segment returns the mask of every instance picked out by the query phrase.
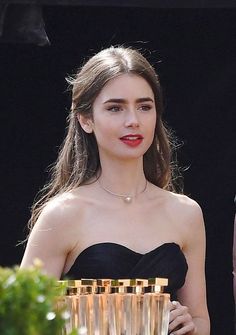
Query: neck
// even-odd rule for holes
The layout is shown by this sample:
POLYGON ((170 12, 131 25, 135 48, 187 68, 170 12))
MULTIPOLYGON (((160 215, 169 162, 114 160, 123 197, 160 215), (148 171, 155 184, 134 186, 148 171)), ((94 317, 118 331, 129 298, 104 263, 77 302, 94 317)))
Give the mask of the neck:
POLYGON ((135 160, 127 162, 128 161, 109 161, 109 164, 101 164, 101 175, 99 179, 100 184, 107 189, 118 194, 126 194, 131 196, 135 196, 141 192, 145 188, 146 180, 143 169, 143 162, 140 158, 140 160, 135 160))

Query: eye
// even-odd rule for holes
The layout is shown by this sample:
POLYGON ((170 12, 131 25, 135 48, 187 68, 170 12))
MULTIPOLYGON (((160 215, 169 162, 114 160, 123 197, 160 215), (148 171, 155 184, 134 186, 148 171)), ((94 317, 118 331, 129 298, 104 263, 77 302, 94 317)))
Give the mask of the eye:
POLYGON ((117 112, 121 111, 121 109, 122 109, 120 105, 111 105, 113 106, 109 106, 107 109, 108 111, 116 113, 114 112, 117 112))
POLYGON ((144 104, 146 105, 142 105, 137 108, 141 111, 145 111, 143 112, 148 111, 153 108, 152 107, 152 106, 148 104, 144 104))

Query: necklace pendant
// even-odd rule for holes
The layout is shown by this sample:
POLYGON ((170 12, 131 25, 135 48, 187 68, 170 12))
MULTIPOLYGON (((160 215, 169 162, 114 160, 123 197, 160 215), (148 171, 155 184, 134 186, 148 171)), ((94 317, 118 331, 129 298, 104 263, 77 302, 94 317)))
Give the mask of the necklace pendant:
POLYGON ((128 196, 124 197, 124 202, 127 203, 131 203, 132 201, 132 197, 131 196, 128 196))
POLYGON ((140 194, 145 192, 147 188, 148 183, 146 179, 146 183, 144 188, 140 193, 133 196, 129 195, 122 194, 118 194, 113 192, 101 185, 100 180, 98 180, 98 182, 101 188, 105 191, 111 195, 119 198, 123 200, 126 204, 130 204, 133 200, 136 197, 140 194))

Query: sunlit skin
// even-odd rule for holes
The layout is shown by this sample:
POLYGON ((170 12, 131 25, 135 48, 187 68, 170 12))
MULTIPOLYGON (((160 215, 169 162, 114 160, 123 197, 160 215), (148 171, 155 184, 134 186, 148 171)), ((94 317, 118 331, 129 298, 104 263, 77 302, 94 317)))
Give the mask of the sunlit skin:
POLYGON ((150 85, 140 76, 129 74, 123 74, 109 81, 104 87, 95 100, 93 106, 93 119, 87 119, 81 116, 78 116, 80 123, 86 132, 94 132, 97 141, 102 169, 101 182, 105 187, 112 188, 116 193, 120 193, 133 195, 137 194, 144 188, 145 182, 145 178, 143 170, 143 156, 150 146, 153 140, 156 121, 156 109, 154 95, 150 85), (120 176, 122 170, 122 183, 113 176, 120 176))
POLYGON ((102 162, 106 159, 110 159, 123 160, 127 161, 137 159, 142 160, 142 157, 152 143, 153 139, 156 121, 156 110, 153 91, 147 82, 140 76, 128 74, 124 74, 108 82, 97 97, 93 105, 93 120, 87 120, 90 127, 89 131, 93 131, 97 140, 99 150, 100 158, 102 162), (128 135, 137 135, 134 139, 121 138, 128 135), (137 138, 136 142, 133 140, 137 138))
POLYGON ((36 256, 43 261, 45 270, 59 279, 63 273, 67 273, 77 257, 83 250, 97 243, 110 242, 121 244, 134 251, 143 254, 151 251, 165 243, 173 242, 179 245, 185 255, 188 265, 188 270, 184 286, 177 293, 178 301, 170 304, 170 315, 169 334, 180 335, 209 335, 209 319, 206 303, 205 278, 204 270, 205 250, 205 235, 203 218, 201 210, 198 204, 190 198, 164 190, 148 182, 145 192, 143 192, 146 181, 143 168, 143 156, 153 141, 157 112, 153 92, 150 86, 142 77, 131 74, 122 74, 105 85, 96 98, 93 105, 93 118, 87 118, 77 115, 78 120, 86 133, 94 133, 97 140, 101 165, 101 174, 99 179, 60 195, 49 202, 43 210, 32 231, 21 266, 25 267, 31 265, 36 256), (117 194, 129 194, 135 197, 133 202, 128 205, 118 197, 111 195, 102 189, 100 184, 117 194))

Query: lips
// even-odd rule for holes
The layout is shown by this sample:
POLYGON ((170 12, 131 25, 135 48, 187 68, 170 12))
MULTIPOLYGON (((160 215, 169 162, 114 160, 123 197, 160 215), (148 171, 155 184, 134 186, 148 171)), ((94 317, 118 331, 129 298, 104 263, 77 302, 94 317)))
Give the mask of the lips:
POLYGON ((134 147, 139 146, 137 145, 141 144, 142 140, 143 140, 143 136, 139 134, 130 134, 126 135, 120 138, 121 141, 125 144, 129 146, 134 147))

